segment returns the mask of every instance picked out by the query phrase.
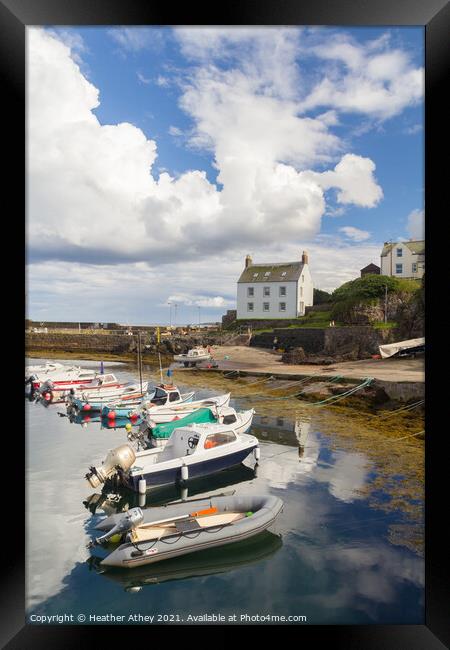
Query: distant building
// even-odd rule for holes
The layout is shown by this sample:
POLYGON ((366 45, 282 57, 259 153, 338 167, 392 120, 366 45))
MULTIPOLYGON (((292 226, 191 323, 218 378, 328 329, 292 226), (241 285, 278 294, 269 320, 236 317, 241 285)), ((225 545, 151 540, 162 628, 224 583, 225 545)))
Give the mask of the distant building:
POLYGON ((381 255, 381 274, 384 275, 412 279, 419 279, 424 275, 425 269, 425 241, 421 240, 408 240, 410 241, 390 242, 385 242, 381 255))
POLYGON ((380 274, 380 267, 372 263, 360 270, 361 277, 368 274, 380 274))
POLYGON ((294 318, 305 315, 305 306, 313 306, 313 285, 310 273, 308 255, 304 250, 300 261, 287 263, 265 264, 253 264, 252 258, 248 254, 245 260, 245 267, 237 283, 237 319, 267 319, 294 318))

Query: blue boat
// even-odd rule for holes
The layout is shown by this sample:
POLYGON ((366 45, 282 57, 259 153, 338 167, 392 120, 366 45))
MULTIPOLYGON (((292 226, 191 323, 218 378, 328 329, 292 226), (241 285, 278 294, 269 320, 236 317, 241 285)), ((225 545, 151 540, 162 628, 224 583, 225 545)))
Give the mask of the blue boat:
POLYGON ((128 443, 110 451, 101 466, 91 467, 85 477, 94 489, 117 473, 123 485, 135 491, 143 491, 150 487, 171 484, 176 484, 217 472, 240 464, 250 453, 254 452, 255 460, 259 460, 259 442, 254 436, 237 431, 248 430, 251 426, 254 409, 240 413, 239 421, 233 425, 219 424, 195 424, 175 429, 164 447, 156 447, 136 452, 128 443))

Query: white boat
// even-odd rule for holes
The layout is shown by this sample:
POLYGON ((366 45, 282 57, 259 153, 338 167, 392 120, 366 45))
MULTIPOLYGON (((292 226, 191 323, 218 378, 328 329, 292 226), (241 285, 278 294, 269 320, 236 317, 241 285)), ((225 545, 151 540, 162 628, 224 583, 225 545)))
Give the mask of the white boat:
MULTIPOLYGON (((107 394, 114 395, 118 392, 123 392, 127 386, 131 385, 131 382, 119 382, 115 375, 111 373, 105 375, 99 374, 95 375, 93 380, 89 383, 84 383, 80 385, 75 385, 69 381, 67 382, 54 382, 51 377, 41 384, 39 391, 45 400, 54 402, 63 401, 67 398, 74 397, 82 399, 84 394, 94 395, 107 394)), ((147 389, 145 386, 144 393, 147 389)))
POLYGON ((138 404, 131 405, 128 401, 126 394, 124 400, 122 395, 116 400, 106 402, 102 409, 102 415, 106 417, 128 417, 140 415, 141 410, 145 408, 147 412, 153 407, 160 407, 168 405, 173 406, 179 404, 184 404, 191 401, 195 393, 194 391, 182 394, 176 386, 170 385, 160 384, 146 397, 140 400, 138 404))
POLYGON ((56 390, 60 386, 65 389, 78 386, 91 384, 95 379, 98 373, 93 370, 84 369, 80 367, 73 366, 71 367, 58 368, 51 371, 42 371, 31 374, 27 381, 32 385, 33 389, 39 389, 42 384, 48 381, 51 381, 56 390))
POLYGON ((422 338, 411 339, 390 344, 380 345, 379 347, 381 358, 388 358, 396 355, 400 356, 409 355, 413 355, 424 352, 425 346, 425 337, 420 337, 422 338))
MULTIPOLYGON (((63 364, 55 362, 46 362, 45 364, 28 366, 25 367, 25 379, 28 380, 30 376, 35 373, 46 374, 57 371, 60 371, 65 368, 68 369, 69 367, 63 365, 63 364)), ((71 367, 74 368, 74 366, 71 367)))
POLYGON ((129 440, 138 439, 143 448, 148 447, 164 447, 175 429, 183 427, 194 426, 197 424, 225 424, 233 426, 234 431, 238 433, 245 433, 248 429, 248 421, 247 416, 248 412, 240 412, 229 406, 225 406, 219 407, 216 406, 199 409, 179 420, 166 423, 159 424, 148 430, 148 441, 143 443, 143 437, 141 433, 127 435, 129 440))
MULTIPOLYGON (((110 373, 105 375, 98 375, 91 384, 81 385, 70 390, 70 394, 74 396, 75 398, 87 400, 99 396, 109 396, 113 398, 121 395, 128 387, 140 385, 133 381, 123 382, 119 381, 113 373, 110 373)), ((142 382, 143 391, 147 392, 148 382, 142 382)))
POLYGON ((121 483, 136 492, 142 492, 150 487, 183 482, 214 473, 240 464, 251 452, 255 451, 255 460, 259 460, 259 443, 257 438, 246 433, 238 433, 238 427, 247 430, 251 427, 254 409, 242 412, 242 418, 239 424, 198 424, 175 429, 164 447, 156 447, 136 452, 131 445, 126 444, 110 451, 100 467, 91 467, 86 478, 94 489, 117 474, 121 483))
POLYGON ((174 355, 174 361, 183 363, 185 367, 194 366, 198 363, 204 361, 210 360, 212 358, 210 353, 205 349, 201 347, 191 349, 185 354, 174 355))
POLYGON ((169 404, 166 406, 152 406, 144 402, 140 414, 142 418, 144 427, 150 427, 165 422, 184 417, 199 408, 228 406, 231 397, 231 393, 227 393, 219 396, 207 398, 200 400, 177 404, 169 404))

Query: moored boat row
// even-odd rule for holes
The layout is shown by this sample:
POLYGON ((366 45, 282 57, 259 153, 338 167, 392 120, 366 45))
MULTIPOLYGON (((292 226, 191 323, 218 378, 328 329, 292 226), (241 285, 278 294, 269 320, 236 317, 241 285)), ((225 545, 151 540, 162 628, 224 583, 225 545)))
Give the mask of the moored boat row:
MULTIPOLYGON (((196 399, 195 391, 182 393, 176 385, 163 383, 153 386, 146 382, 121 382, 113 374, 96 373, 75 367, 65 368, 60 364, 29 367, 31 388, 45 404, 65 402, 70 420, 82 424, 96 420, 108 423, 110 429, 118 419, 126 422, 127 441, 109 451, 101 462, 90 467, 85 477, 90 487, 122 486, 142 496, 153 489, 186 484, 191 481, 239 466, 251 456, 256 467, 260 458, 259 441, 250 432, 255 410, 236 411, 230 404, 231 393, 196 399)), ((94 539, 90 547, 115 542, 116 548, 99 563, 106 567, 132 568, 247 539, 264 531, 271 525, 281 510, 282 502, 277 497, 209 497, 193 509, 188 503, 144 510, 133 508, 126 513, 103 519, 96 527, 106 533, 94 539)))

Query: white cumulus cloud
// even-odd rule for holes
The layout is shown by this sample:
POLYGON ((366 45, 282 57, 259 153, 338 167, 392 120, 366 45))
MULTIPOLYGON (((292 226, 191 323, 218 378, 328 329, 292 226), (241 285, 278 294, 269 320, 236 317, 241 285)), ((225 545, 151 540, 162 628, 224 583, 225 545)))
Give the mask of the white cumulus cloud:
POLYGON ((425 215, 424 210, 415 209, 408 215, 407 220, 407 230, 410 237, 415 240, 423 240, 425 237, 425 215))
POLYGON ((359 229, 355 227, 349 226, 345 226, 340 228, 339 227, 339 231, 343 232, 346 237, 356 242, 363 241, 369 239, 371 235, 370 232, 359 229))

